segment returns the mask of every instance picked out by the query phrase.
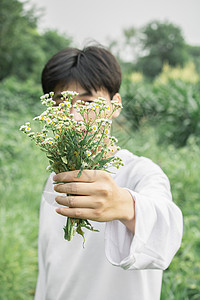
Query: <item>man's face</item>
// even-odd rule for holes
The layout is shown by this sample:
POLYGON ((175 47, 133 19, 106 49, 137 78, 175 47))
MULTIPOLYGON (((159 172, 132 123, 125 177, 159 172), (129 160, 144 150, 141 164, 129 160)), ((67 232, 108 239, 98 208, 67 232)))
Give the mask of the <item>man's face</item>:
MULTIPOLYGON (((82 100, 82 101, 91 103, 92 102, 99 97, 106 99, 106 105, 109 105, 111 110, 112 109, 111 100, 114 100, 120 103, 121 103, 121 98, 119 94, 118 93, 114 95, 113 99, 110 99, 110 95, 109 95, 108 91, 102 89, 97 91, 93 90, 89 93, 78 83, 73 82, 67 85, 59 84, 55 87, 54 92, 54 101, 56 101, 56 106, 57 106, 64 101, 61 99, 62 95, 61 92, 66 91, 74 91, 80 94, 72 99, 72 103, 71 112, 74 116, 73 119, 79 122, 83 121, 81 114, 77 112, 75 108, 73 106, 76 102, 78 100, 82 100)), ((92 124, 96 117, 96 116, 94 111, 91 110, 89 113, 89 118, 92 124)), ((119 110, 114 111, 112 115, 111 119, 116 118, 119 114, 121 109, 117 109, 119 110)), ((116 152, 117 150, 116 146, 111 146, 112 153, 116 152)), ((109 144, 109 139, 105 137, 104 142, 105 144, 109 144)), ((101 117, 105 117, 103 114, 101 117)), ((84 132, 84 128, 82 128, 83 130, 84 132)), ((108 154, 108 158, 110 154, 108 154)))
MULTIPOLYGON (((80 94, 79 95, 73 98, 72 103, 73 106, 75 104, 77 100, 82 100, 82 101, 91 103, 92 102, 99 97, 104 97, 107 101, 107 105, 110 105, 111 100, 108 92, 104 90, 100 90, 96 92, 95 90, 92 90, 90 94, 77 83, 70 83, 69 85, 65 86, 61 85, 57 85, 55 89, 54 90, 54 101, 56 101, 56 105, 60 105, 59 104, 64 101, 60 98, 62 97, 61 92, 67 90, 71 91, 75 91, 80 94)), ((76 109, 72 106, 71 111, 71 112, 74 116, 74 119, 78 122, 82 121, 83 120, 82 116, 78 113, 77 113, 76 109)), ((95 117, 95 113, 91 110, 89 117, 91 121, 93 121, 95 117)))
MULTIPOLYGON (((102 89, 97 91, 93 90, 89 94, 79 83, 73 82, 71 83, 63 86, 63 84, 59 84, 55 87, 54 92, 54 101, 56 101, 56 105, 60 105, 59 104, 64 101, 60 98, 62 97, 61 92, 69 90, 70 91, 75 91, 80 94, 72 99, 72 105, 73 105, 75 104, 77 100, 82 100, 82 101, 91 103, 92 102, 99 97, 103 97, 107 100, 106 104, 110 106, 111 109, 111 100, 108 91, 102 89)), ((83 120, 82 116, 78 113, 74 107, 72 106, 71 111, 71 112, 74 116, 74 119, 78 122, 83 121, 83 120)), ((90 120, 93 121, 95 118, 95 112, 91 111, 89 115, 90 120)), ((112 117, 113 118, 117 117, 118 113, 115 112, 112 117)), ((119 103, 121 100, 119 94, 116 94, 119 100, 119 103)), ((114 96, 113 100, 116 97, 114 96)))

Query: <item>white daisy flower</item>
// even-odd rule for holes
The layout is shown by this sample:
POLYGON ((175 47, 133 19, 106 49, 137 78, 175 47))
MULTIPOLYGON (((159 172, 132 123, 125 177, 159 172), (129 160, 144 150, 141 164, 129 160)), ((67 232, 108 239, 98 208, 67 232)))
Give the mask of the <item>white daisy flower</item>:
POLYGON ((52 121, 50 118, 46 118, 46 122, 49 124, 53 122, 52 121))
POLYGON ((72 105, 71 104, 68 100, 66 103, 66 106, 69 108, 71 108, 72 105))
POLYGON ((97 131, 98 127, 95 125, 92 126, 93 131, 97 131))
POLYGON ((99 97, 98 100, 104 103, 108 101, 104 98, 102 97, 101 97, 99 97))
POLYGON ((108 129, 104 129, 106 130, 104 131, 106 135, 109 134, 109 130, 108 129))
POLYGON ((86 150, 86 152, 87 156, 91 156, 92 152, 88 150, 86 150))
POLYGON ((26 127, 25 125, 22 125, 19 130, 22 131, 24 131, 26 127))
POLYGON ((30 132, 31 130, 31 128, 27 126, 25 129, 26 132, 30 132))
POLYGON ((29 137, 32 137, 36 134, 33 132, 29 132, 31 133, 27 134, 29 137))
POLYGON ((32 119, 34 120, 38 120, 39 118, 39 116, 37 116, 32 119))

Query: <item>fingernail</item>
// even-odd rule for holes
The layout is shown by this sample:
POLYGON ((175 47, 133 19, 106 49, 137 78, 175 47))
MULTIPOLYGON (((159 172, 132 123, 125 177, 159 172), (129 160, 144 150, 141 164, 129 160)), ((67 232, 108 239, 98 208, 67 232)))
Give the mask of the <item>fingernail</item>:
POLYGON ((54 175, 53 178, 54 181, 57 181, 57 175, 54 175))
POLYGON ((56 208, 56 212, 59 213, 61 213, 61 208, 56 208))

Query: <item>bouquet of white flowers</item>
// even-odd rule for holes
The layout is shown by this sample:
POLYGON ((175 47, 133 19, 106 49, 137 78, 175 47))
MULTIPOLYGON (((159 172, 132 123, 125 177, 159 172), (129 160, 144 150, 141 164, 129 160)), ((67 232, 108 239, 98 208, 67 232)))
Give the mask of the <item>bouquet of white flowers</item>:
MULTIPOLYGON (((42 128, 40 132, 33 132, 31 128, 30 121, 20 127, 20 130, 33 140, 35 144, 39 146, 41 150, 45 152, 50 164, 47 168, 49 171, 57 173, 75 170, 79 170, 77 177, 80 177, 83 169, 96 170, 106 170, 110 166, 118 167, 123 164, 121 158, 112 156, 112 148, 118 140, 110 135, 111 117, 115 110, 122 108, 121 104, 115 101, 111 101, 111 106, 109 106, 104 98, 99 98, 90 103, 78 100, 73 106, 82 117, 82 121, 78 122, 74 119, 74 115, 70 113, 72 105, 72 99, 79 94, 72 91, 62 91, 62 101, 58 107, 53 99, 54 93, 52 92, 41 97, 42 104, 48 107, 41 115, 34 118, 33 120, 38 120, 42 123, 42 128), (94 118, 90 118, 91 112, 93 112, 94 118), (105 143, 106 138, 109 142, 105 143)), ((84 237, 84 233, 82 229, 84 227, 90 230, 95 231, 92 226, 87 220, 81 219, 67 218, 67 223, 64 229, 64 236, 66 240, 70 241, 76 232, 84 237)))

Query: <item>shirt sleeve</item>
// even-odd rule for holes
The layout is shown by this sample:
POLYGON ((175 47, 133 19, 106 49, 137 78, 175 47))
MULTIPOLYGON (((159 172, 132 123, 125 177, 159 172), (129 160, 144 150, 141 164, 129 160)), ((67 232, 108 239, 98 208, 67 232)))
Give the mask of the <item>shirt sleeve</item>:
POLYGON ((163 270, 167 268, 180 246, 182 237, 183 226, 182 213, 172 200, 169 181, 167 177, 161 169, 151 161, 145 162, 145 167, 133 168, 130 174, 134 182, 134 189, 128 188, 135 202, 135 232, 134 236, 120 221, 116 220, 107 223, 105 233, 105 251, 108 261, 112 264, 128 270, 155 269, 159 269, 163 270))

